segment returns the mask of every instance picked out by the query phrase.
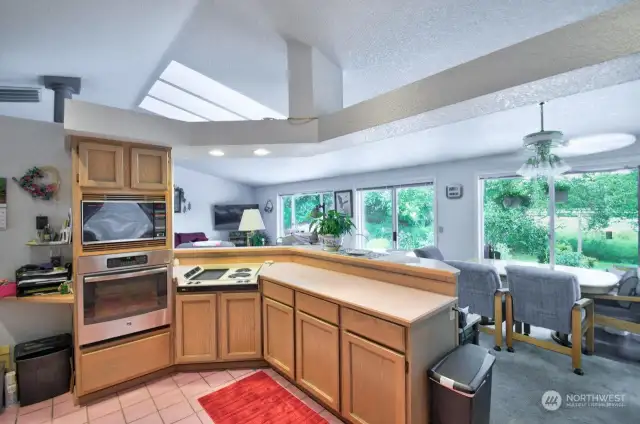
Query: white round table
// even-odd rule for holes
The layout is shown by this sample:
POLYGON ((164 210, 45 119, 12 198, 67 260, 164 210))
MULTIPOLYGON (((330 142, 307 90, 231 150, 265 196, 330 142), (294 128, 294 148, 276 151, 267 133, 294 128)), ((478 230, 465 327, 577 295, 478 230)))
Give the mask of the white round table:
MULTIPOLYGON (((616 286, 619 280, 618 276, 612 273, 606 271, 591 269, 559 265, 555 265, 554 269, 560 271, 570 273, 576 276, 580 286, 582 295, 607 294, 616 286)), ((512 265, 525 266, 550 269, 550 265, 531 262, 512 260, 482 259, 481 263, 494 266, 501 277, 506 276, 506 266, 512 265)))

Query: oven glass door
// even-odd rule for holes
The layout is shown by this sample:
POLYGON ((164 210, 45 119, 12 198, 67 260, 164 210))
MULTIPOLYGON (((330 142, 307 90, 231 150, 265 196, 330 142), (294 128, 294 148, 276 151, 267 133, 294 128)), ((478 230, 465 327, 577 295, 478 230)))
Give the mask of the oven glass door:
POLYGON ((83 292, 84 324, 88 325, 102 323, 125 318, 142 315, 155 311, 166 309, 168 301, 168 267, 158 267, 135 271, 90 276, 84 277, 83 292))

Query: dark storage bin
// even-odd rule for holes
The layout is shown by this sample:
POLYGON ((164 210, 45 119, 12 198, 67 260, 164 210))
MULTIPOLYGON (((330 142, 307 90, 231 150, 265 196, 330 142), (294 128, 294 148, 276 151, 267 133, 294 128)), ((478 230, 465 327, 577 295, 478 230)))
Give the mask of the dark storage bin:
POLYGON ((18 386, 18 398, 21 406, 33 404, 64 394, 70 390, 72 343, 71 334, 63 334, 16 345, 15 350, 16 375, 18 386))
POLYGON ((2 379, 2 390, 0 390, 1 394, 2 393, 0 401, 0 415, 4 410, 6 405, 5 388, 6 387, 5 380, 5 368, 4 363, 0 363, 0 376, 2 379))
POLYGON ((428 372, 431 383, 431 419, 433 424, 490 424, 492 369, 496 359, 488 350, 473 344, 466 344, 457 348, 437 364, 428 372))

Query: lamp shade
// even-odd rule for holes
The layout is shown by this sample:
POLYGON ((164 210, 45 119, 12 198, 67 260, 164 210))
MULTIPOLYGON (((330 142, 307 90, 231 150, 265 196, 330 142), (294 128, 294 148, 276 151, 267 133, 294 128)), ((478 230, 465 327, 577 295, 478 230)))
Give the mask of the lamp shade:
POLYGON ((265 226, 260 213, 259 209, 246 209, 243 213, 239 227, 239 231, 249 231, 264 230, 265 226))

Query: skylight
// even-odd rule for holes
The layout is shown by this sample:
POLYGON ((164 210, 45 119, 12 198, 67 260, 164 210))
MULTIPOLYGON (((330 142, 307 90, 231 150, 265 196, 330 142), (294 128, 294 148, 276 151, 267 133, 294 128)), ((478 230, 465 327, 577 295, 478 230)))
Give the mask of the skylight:
POLYGON ((265 118, 286 119, 283 115, 232 89, 204 75, 177 62, 172 61, 151 88, 148 94, 139 107, 159 115, 189 122, 209 121, 260 120, 265 118))
POLYGON ((182 109, 178 108, 152 97, 146 96, 140 104, 139 107, 154 113, 171 119, 180 120, 188 122, 202 122, 207 120, 188 112, 182 109))

